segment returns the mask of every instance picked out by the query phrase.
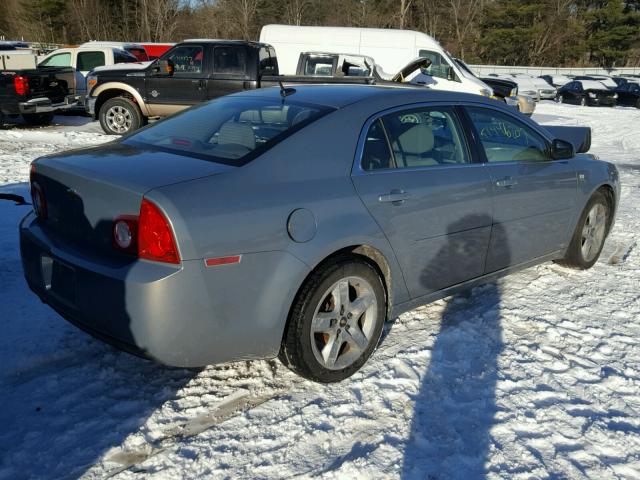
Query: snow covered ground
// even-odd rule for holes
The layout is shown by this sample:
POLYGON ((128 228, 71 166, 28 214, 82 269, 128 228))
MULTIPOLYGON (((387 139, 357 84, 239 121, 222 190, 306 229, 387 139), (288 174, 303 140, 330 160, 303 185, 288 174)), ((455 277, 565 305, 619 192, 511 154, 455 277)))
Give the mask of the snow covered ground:
MULTIPOLYGON (((324 386, 300 380, 275 361, 229 364, 196 371, 164 368, 117 351, 79 331, 37 300, 23 281, 18 249, 17 224, 27 208, 0 201, 0 479, 41 478, 193 479, 200 478, 408 478, 451 479, 640 478, 640 248, 640 110, 575 107, 542 102, 535 116, 542 123, 590 125, 593 129, 592 152, 619 165, 623 191, 617 222, 600 260, 591 271, 577 272, 546 264, 509 277, 500 282, 414 310, 389 324, 380 348, 359 374, 341 384, 324 386)), ((108 141, 96 125, 81 117, 56 117, 59 125, 35 130, 17 126, 0 131, 0 191, 27 195, 29 162, 41 154, 108 141)))

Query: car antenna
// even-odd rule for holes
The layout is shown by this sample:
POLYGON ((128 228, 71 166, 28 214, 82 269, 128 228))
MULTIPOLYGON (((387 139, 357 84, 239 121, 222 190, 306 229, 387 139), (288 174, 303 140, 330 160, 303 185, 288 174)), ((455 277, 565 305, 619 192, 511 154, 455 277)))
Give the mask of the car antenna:
POLYGON ((283 99, 288 96, 293 94, 297 91, 293 88, 285 88, 281 80, 278 80, 278 81, 280 88, 280 94, 283 99))

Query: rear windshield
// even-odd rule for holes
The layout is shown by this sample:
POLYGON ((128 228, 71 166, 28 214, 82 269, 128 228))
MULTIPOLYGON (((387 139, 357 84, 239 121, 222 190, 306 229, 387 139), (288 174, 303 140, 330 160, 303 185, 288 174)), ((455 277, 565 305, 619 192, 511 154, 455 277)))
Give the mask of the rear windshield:
POLYGON ((277 100, 242 97, 225 97, 195 107, 171 117, 126 138, 124 143, 200 158, 234 166, 244 165, 269 149, 288 136, 333 110, 332 108, 286 100, 277 100))

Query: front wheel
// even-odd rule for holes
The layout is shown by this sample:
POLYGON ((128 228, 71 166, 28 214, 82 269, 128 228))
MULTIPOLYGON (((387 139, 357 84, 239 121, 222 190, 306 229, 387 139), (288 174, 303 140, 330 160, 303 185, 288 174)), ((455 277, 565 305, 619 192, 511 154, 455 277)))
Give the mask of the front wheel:
POLYGON ((45 126, 51 124, 53 120, 54 116, 54 112, 48 112, 44 113, 23 114, 22 116, 26 123, 33 126, 45 126))
POLYGON ((602 192, 598 191, 589 200, 579 220, 564 258, 557 262, 565 266, 577 269, 587 269, 592 267, 600 256, 608 231, 611 213, 611 208, 607 199, 602 192))
POLYGON ((381 276, 371 264, 359 257, 343 257, 321 267, 312 273, 301 289, 293 305, 283 339, 279 358, 289 368, 298 374, 311 380, 324 383, 338 382, 352 375, 360 369, 375 349, 380 338, 387 312, 386 295, 381 276))
POLYGON ((99 118, 101 126, 104 132, 110 135, 122 135, 138 129, 144 124, 144 118, 140 109, 132 100, 124 97, 117 97, 107 100, 101 107, 99 113, 99 118))

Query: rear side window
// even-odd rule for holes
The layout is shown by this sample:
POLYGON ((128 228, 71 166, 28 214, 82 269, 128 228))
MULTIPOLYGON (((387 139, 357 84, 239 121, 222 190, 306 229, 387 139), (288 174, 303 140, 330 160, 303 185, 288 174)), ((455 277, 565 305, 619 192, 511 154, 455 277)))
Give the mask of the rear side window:
POLYGON ((478 133, 488 162, 490 163, 520 161, 530 162, 549 161, 547 141, 530 127, 507 115, 491 109, 471 107, 467 109, 474 127, 478 133))
POLYGON ((97 67, 105 65, 105 56, 103 52, 99 51, 90 51, 88 52, 79 52, 77 56, 77 70, 82 71, 90 71, 97 67))
POLYGON ((247 61, 247 50, 243 47, 230 46, 228 47, 216 47, 214 50, 214 73, 237 74, 244 74, 245 72, 247 61))
POLYGON ((44 60, 41 64, 43 66, 48 66, 67 67, 71 66, 71 53, 61 53, 52 56, 44 60))
POLYGON ((285 138, 333 110, 332 108, 286 100, 242 97, 223 97, 214 101, 200 105, 168 118, 147 129, 136 133, 124 140, 125 144, 132 144, 185 155, 235 166, 241 166, 266 151, 285 138))
POLYGON ((370 127, 365 141, 362 159, 362 169, 368 171, 391 168, 395 166, 384 127, 381 119, 377 119, 370 127))
POLYGON ((408 110, 394 113, 384 116, 381 120, 379 126, 375 123, 371 127, 365 143, 362 166, 364 170, 374 170, 378 168, 388 168, 389 163, 398 168, 417 168, 470 163, 470 159, 460 125, 456 115, 452 109, 435 107, 408 110), (387 161, 386 156, 382 154, 384 142, 382 142, 383 136, 377 130, 383 126, 387 151, 390 150, 391 160, 387 161))

